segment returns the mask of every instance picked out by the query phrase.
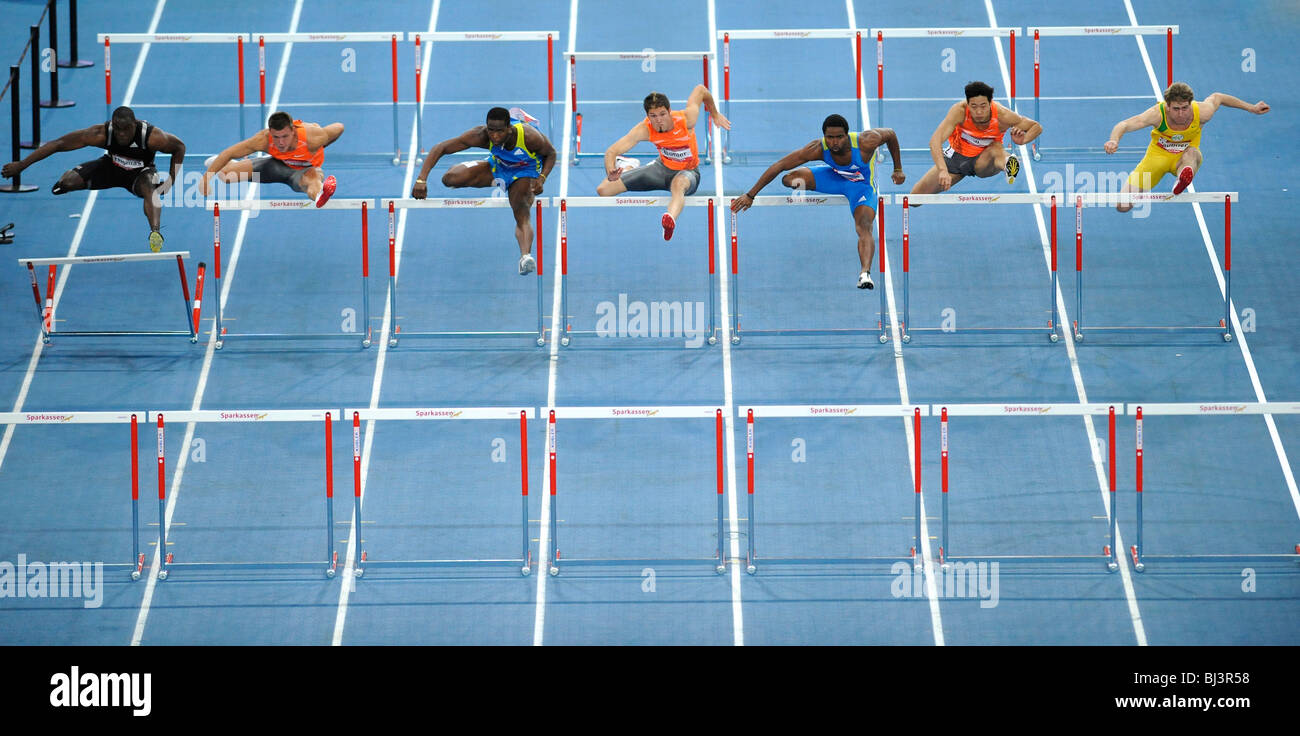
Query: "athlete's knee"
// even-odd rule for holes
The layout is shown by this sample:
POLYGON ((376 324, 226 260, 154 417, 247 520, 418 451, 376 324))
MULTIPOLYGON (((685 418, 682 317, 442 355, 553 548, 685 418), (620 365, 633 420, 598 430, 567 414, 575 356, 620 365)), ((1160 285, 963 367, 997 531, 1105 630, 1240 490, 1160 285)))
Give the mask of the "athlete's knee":
POLYGON ((599 196, 610 196, 619 193, 617 181, 612 181, 605 179, 597 186, 597 192, 599 196))
POLYGON ((459 178, 455 175, 453 171, 450 170, 441 177, 441 183, 447 187, 456 187, 460 186, 459 178))
POLYGON ((60 195, 72 191, 83 189, 86 184, 79 174, 74 170, 63 173, 65 174, 54 184, 51 190, 53 194, 60 195))

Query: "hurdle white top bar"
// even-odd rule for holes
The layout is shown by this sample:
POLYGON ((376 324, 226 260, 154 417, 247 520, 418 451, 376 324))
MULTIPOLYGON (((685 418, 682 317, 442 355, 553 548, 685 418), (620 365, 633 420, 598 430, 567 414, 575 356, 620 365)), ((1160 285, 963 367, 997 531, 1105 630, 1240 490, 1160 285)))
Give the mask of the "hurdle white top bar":
POLYGON ((1137 409, 1141 409, 1144 415, 1223 415, 1246 414, 1300 414, 1300 402, 1202 402, 1198 403, 1153 403, 1149 404, 1131 403, 1127 406, 1129 415, 1136 415, 1137 409))
MULTIPOLYGON (((847 198, 842 195, 833 195, 811 193, 799 196, 777 195, 762 195, 753 198, 753 206, 800 206, 847 205, 847 198)), ((891 195, 880 195, 885 204, 889 204, 891 195)), ((726 197, 728 204, 738 195, 726 197)))
POLYGON ((227 423, 278 422, 296 422, 323 421, 327 412, 335 422, 340 420, 341 415, 338 409, 284 410, 228 409, 229 410, 165 411, 149 411, 150 420, 156 422, 158 415, 162 414, 165 422, 204 422, 227 423))
POLYGON ((322 208, 317 208, 314 201, 304 198, 289 199, 218 200, 208 200, 205 204, 206 209, 211 210, 215 205, 219 205, 223 210, 305 210, 328 209, 361 209, 363 204, 373 208, 376 201, 369 199, 344 199, 336 198, 329 200, 322 208))
POLYGON ((554 409, 557 419, 613 419, 636 418, 695 418, 714 417, 721 406, 647 406, 645 407, 558 407, 554 409))
MULTIPOLYGON (((487 198, 433 198, 427 199, 397 198, 380 198, 379 203, 381 208, 386 210, 391 202, 395 209, 441 209, 445 208, 464 209, 489 208, 510 208, 510 200, 506 197, 489 197, 487 198)), ((550 206, 547 197, 538 197, 535 202, 541 203, 543 207, 550 206)))
POLYGON ((1041 37, 1052 36, 1083 36, 1104 35, 1127 36, 1166 34, 1170 29, 1174 35, 1179 35, 1179 26, 1175 24, 1165 25, 1158 25, 1151 24, 1135 26, 1065 26, 1043 27, 1029 27, 1025 30, 1031 35, 1037 31, 1041 37))
POLYGON ((133 413, 139 423, 147 422, 147 412, 142 410, 133 412, 129 411, 42 411, 0 412, 0 425, 11 424, 98 424, 129 423, 133 413))
POLYGON ((815 38, 853 38, 858 32, 865 36, 869 33, 866 29, 855 30, 846 28, 840 29, 752 29, 717 31, 717 39, 728 37, 733 40, 738 39, 792 39, 815 38))
POLYGON ((114 254, 90 256, 43 258, 18 258, 19 263, 24 265, 29 264, 34 266, 49 265, 63 265, 105 263, 118 263, 152 261, 172 259, 178 256, 184 258, 190 258, 190 251, 172 251, 174 252, 114 254))
POLYGON ((934 416, 940 416, 945 407, 949 416, 1032 416, 1051 415, 1070 416, 1093 415, 1107 415, 1110 407, 1114 406, 1117 416, 1124 413, 1125 405, 1121 403, 1089 403, 1027 404, 935 404, 931 407, 934 416))
POLYGON ((405 41, 405 33, 398 31, 392 32, 321 32, 299 33, 249 33, 253 41, 262 40, 269 43, 281 43, 288 42, 301 43, 324 42, 390 42, 395 36, 398 41, 405 41))
MULTIPOLYGON (((562 198, 569 207, 666 207, 671 200, 671 196, 618 196, 612 197, 585 196, 581 197, 552 198, 553 206, 558 206, 562 198)), ((684 197, 685 206, 708 206, 710 198, 717 202, 724 201, 725 198, 699 196, 684 197)))
MULTIPOLYGON (((905 198, 909 204, 1050 204, 1052 193, 1040 194, 1018 193, 992 194, 978 193, 980 194, 926 194, 892 195, 899 205, 905 198)), ((1073 202, 1071 195, 1055 194, 1059 206, 1067 199, 1073 202)))
POLYGON ((1021 28, 1017 27, 937 27, 933 28, 873 28, 869 30, 872 37, 879 33, 886 38, 915 38, 938 37, 993 37, 1009 35, 1011 31, 1021 34, 1021 28))
POLYGON ((355 413, 362 420, 459 420, 492 419, 501 420, 518 419, 521 412, 526 412, 528 418, 535 418, 537 411, 534 407, 480 407, 470 408, 453 407, 449 408, 384 408, 370 409, 366 408, 344 409, 345 420, 351 420, 355 413))
POLYGON ((563 56, 583 60, 644 60, 648 59, 663 60, 697 60, 703 57, 712 57, 713 53, 709 51, 657 51, 653 52, 641 51, 629 51, 627 52, 565 52, 563 56))
POLYGON ((549 36, 554 40, 559 40, 559 31, 441 31, 437 32, 415 31, 407 32, 408 40, 414 40, 418 35, 422 41, 545 41, 549 36))
POLYGON ((748 411, 752 410, 755 417, 776 417, 787 418, 810 417, 859 417, 863 418, 882 417, 912 417, 919 408, 921 416, 930 416, 930 409, 929 405, 769 405, 765 406, 737 406, 737 416, 742 419, 747 417, 748 411))
POLYGON ((1064 196, 1068 204, 1074 205, 1076 197, 1082 197, 1084 206, 1110 206, 1120 202, 1133 203, 1201 203, 1205 204, 1222 203, 1228 197, 1233 203, 1238 201, 1238 192, 1190 192, 1186 191, 1178 195, 1167 192, 1096 193, 1065 195, 1058 195, 1058 205, 1064 196))
POLYGON ((102 44, 106 39, 113 43, 233 43, 239 40, 250 41, 250 35, 246 33, 162 33, 158 34, 136 33, 111 33, 107 34, 97 34, 97 42, 102 44))

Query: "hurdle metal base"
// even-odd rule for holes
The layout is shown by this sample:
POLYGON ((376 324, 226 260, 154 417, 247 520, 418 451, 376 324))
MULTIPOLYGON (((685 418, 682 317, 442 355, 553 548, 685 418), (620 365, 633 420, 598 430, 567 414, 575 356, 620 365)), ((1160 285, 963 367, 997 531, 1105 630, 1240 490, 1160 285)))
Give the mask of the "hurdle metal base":
POLYGON ((1108 572, 1116 572, 1119 568, 1118 558, 1106 547, 1101 555, 946 555, 940 547, 939 563, 942 570, 947 571, 950 563, 961 562, 1003 561, 1019 563, 1097 563, 1104 564, 1108 572))
MULTIPOLYGON (((561 333, 559 341, 561 346, 568 347, 571 343, 571 338, 575 336, 586 337, 595 337, 605 340, 610 338, 625 339, 624 336, 606 334, 596 330, 566 330, 561 333)), ((634 338, 639 342, 651 342, 660 343, 672 341, 678 342, 693 340, 692 336, 687 335, 661 336, 647 336, 634 338)), ((709 345, 715 345, 718 341, 718 330, 712 326, 707 333, 704 342, 709 345)))
MULTIPOLYGON (((232 338, 243 340, 322 340, 339 339, 358 340, 357 334, 351 333, 229 333, 224 330, 217 339, 214 346, 218 350, 222 349, 226 340, 232 338)), ((368 331, 366 337, 360 339, 362 349, 367 348, 372 344, 372 339, 368 331)))
POLYGON ((1271 553, 1215 554, 1186 555, 1166 554, 1143 554, 1137 545, 1131 545, 1129 552, 1130 558, 1137 572, 1144 572, 1146 560, 1181 562, 1204 562, 1208 563, 1223 562, 1229 563, 1254 562, 1292 562, 1300 566, 1300 545, 1296 545, 1296 553, 1271 553))
POLYGON ((1221 319, 1220 325, 1188 326, 1098 326, 1080 327, 1076 322, 1074 326, 1073 335, 1075 342, 1082 342, 1087 333, 1200 333, 1218 333, 1224 342, 1232 342, 1234 338, 1231 328, 1225 325, 1221 319))
POLYGON ((1055 343, 1060 341, 1060 334, 1054 326, 1050 325, 1046 327, 984 327, 980 326, 949 329, 938 327, 902 327, 901 341, 910 344, 912 333, 977 334, 1037 334, 1046 336, 1050 342, 1055 343))
POLYGON ((734 329, 731 338, 731 344, 739 344, 744 336, 769 336, 792 337, 821 336, 874 336, 882 344, 889 342, 889 327, 883 328, 833 328, 811 329, 734 329))
POLYGON ((39 187, 32 185, 8 184, 0 185, 0 193, 28 193, 36 191, 39 187))
POLYGON ((274 562, 270 561, 256 562, 175 562, 173 553, 169 553, 157 573, 158 580, 167 580, 171 571, 175 569, 187 569, 201 572, 216 571, 223 571, 281 569, 316 569, 322 571, 325 579, 333 579, 337 574, 338 563, 336 552, 333 559, 327 562, 317 561, 306 561, 274 562))
POLYGON ((435 559, 413 560, 369 560, 367 553, 363 551, 361 559, 354 568, 353 575, 359 579, 364 576, 366 570, 371 568, 408 569, 448 568, 467 567, 501 567, 512 566, 517 568, 522 576, 526 577, 531 574, 533 566, 531 551, 526 559, 516 558, 486 559, 435 559))
POLYGON ((886 563, 906 562, 916 567, 918 566, 917 558, 914 554, 891 556, 834 557, 766 557, 756 556, 747 560, 735 559, 737 563, 746 562, 746 572, 751 575, 757 574, 759 566, 764 564, 802 566, 837 566, 868 565, 886 563))
POLYGON ((546 342, 545 336, 534 331, 417 331, 409 332, 398 329, 389 335, 388 347, 396 347, 402 338, 461 339, 527 338, 532 338, 538 347, 544 346, 546 342))
POLYGON ((720 562, 716 556, 707 558, 565 558, 553 559, 550 563, 548 572, 552 576, 557 576, 560 572, 561 566, 600 566, 611 567, 631 565, 689 566, 711 564, 715 573, 720 575, 726 572, 726 562, 720 562))

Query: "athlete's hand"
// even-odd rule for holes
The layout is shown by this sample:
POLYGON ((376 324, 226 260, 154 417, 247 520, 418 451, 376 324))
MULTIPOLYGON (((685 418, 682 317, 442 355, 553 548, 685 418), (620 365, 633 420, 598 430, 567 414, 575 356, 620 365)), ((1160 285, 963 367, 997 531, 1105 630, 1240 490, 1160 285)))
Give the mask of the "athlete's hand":
POLYGON ((539 195, 543 193, 544 185, 544 181, 539 178, 534 178, 531 183, 532 193, 535 195, 539 195))
POLYGON ((1260 101, 1250 108, 1250 111, 1256 114, 1264 114, 1270 111, 1270 107, 1265 101, 1260 101))
POLYGON ((621 176, 623 169, 617 168, 607 174, 607 181, 617 181, 621 176))
POLYGON ((952 185, 952 177, 950 173, 945 170, 941 170, 939 173, 939 182, 940 191, 947 191, 952 185))
POLYGON ((906 178, 904 172, 900 170, 892 171, 892 175, 891 177, 894 184, 898 185, 902 185, 905 181, 906 178))
POLYGON ((733 199, 731 206, 731 211, 738 213, 748 209, 753 203, 753 199, 749 194, 745 193, 733 199))
POLYGON ((159 197, 165 196, 172 186, 174 179, 170 176, 167 178, 162 180, 155 188, 155 195, 159 197))
POLYGON ((1024 145, 1027 141, 1027 131, 1017 128, 1010 128, 1008 132, 1012 141, 1018 145, 1024 145))
POLYGON ((712 114, 713 122, 725 130, 731 130, 731 122, 720 112, 712 114))
POLYGON ((21 162, 16 161, 5 164, 1 170, 0 168, 0 175, 6 178, 12 178, 20 173, 24 168, 21 162))
POLYGON ((211 171, 206 171, 201 175, 200 184, 200 191, 203 196, 207 197, 209 193, 209 179, 212 175, 211 171))
POLYGON ((1102 149, 1108 154, 1113 154, 1117 152, 1118 148, 1118 142, 1114 140, 1107 140, 1102 149))
POLYGON ((427 183, 418 181, 414 183, 411 193, 412 198, 417 199, 425 199, 427 195, 427 183))

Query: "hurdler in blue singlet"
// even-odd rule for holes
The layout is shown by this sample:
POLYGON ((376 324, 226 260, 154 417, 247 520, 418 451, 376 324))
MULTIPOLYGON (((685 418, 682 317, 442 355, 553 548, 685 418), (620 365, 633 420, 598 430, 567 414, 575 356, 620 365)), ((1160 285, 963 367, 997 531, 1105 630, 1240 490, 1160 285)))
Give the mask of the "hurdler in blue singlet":
POLYGON ((864 205, 876 210, 878 197, 875 185, 875 155, 870 157, 870 162, 865 162, 858 146, 858 133, 849 133, 851 159, 848 165, 839 164, 834 161, 830 150, 823 137, 822 144, 824 164, 809 165, 815 181, 815 190, 822 193, 839 194, 846 196, 851 212, 864 205))

